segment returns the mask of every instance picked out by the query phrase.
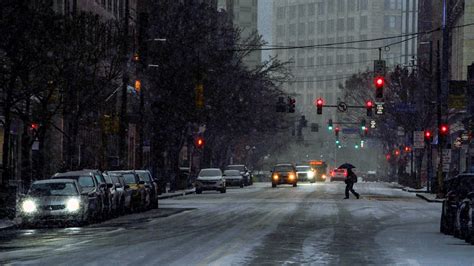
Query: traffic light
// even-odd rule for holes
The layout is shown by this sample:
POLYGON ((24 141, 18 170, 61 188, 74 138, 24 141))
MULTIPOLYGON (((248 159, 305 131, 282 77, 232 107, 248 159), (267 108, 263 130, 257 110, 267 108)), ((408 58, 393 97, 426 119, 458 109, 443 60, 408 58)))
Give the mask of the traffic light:
POLYGON ((336 144, 340 144, 340 143, 339 139, 336 139, 336 144))
POLYGON ((372 116, 373 112, 373 102, 369 100, 369 101, 366 102, 367 116, 372 116))
POLYGON ((203 148, 205 143, 204 138, 200 137, 197 137, 195 141, 195 146, 197 149, 201 149, 203 148))
POLYGON ((355 147, 355 149, 359 149, 359 145, 356 144, 355 147))
POLYGON ((425 130, 424 133, 424 139, 426 144, 428 144, 432 143, 432 135, 431 131, 427 130, 425 130))
POLYGON ((296 100, 294 98, 288 97, 288 102, 287 100, 288 108, 288 112, 291 113, 295 113, 295 106, 296 100))
POLYGON ((317 110, 317 114, 322 114, 322 110, 324 102, 322 98, 318 98, 316 101, 317 110))
POLYGON ((365 131, 366 127, 366 120, 364 119, 362 119, 360 124, 361 128, 361 129, 365 131))
POLYGON ((368 132, 369 130, 367 126, 364 130, 364 136, 367 136, 368 134, 368 132))
POLYGON ((398 149, 394 151, 395 156, 399 156, 400 155, 400 151, 398 149))
POLYGON ((440 143, 444 143, 445 142, 447 137, 449 134, 449 125, 445 124, 440 124, 439 129, 438 128, 439 132, 438 131, 440 143))
POLYGON ((139 79, 135 80, 135 82, 134 87, 136 92, 139 93, 140 93, 141 89, 141 81, 139 79))
POLYGON ((39 124, 37 123, 31 123, 30 125, 30 129, 33 130, 38 130, 39 128, 39 124))
POLYGON ((405 153, 408 153, 412 151, 410 150, 412 150, 410 146, 405 146, 404 149, 405 153))
POLYGON ((388 162, 391 158, 391 155, 390 154, 386 154, 386 159, 388 162))
POLYGON ((383 98, 383 90, 385 82, 384 77, 380 76, 377 76, 374 81, 375 86, 376 90, 376 98, 383 98))
POLYGON ((336 127, 335 130, 335 135, 338 139, 339 135, 339 131, 340 131, 339 127, 336 127))
POLYGON ((332 119, 329 119, 328 124, 328 130, 332 131, 333 129, 333 123, 332 119))

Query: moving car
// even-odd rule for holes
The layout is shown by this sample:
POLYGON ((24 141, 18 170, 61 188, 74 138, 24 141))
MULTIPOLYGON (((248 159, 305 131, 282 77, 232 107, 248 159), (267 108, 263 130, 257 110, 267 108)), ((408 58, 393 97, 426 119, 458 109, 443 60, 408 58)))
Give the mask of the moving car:
POLYGON ((310 166, 306 165, 299 165, 297 166, 296 167, 297 177, 298 181, 307 181, 311 183, 314 183, 315 181, 315 172, 310 166))
POLYGON ((79 225, 89 222, 101 211, 97 204, 96 197, 93 192, 86 190, 82 191, 78 181, 73 179, 52 179, 48 180, 34 181, 25 198, 20 201, 20 216, 24 226, 45 222, 58 222, 79 225))
POLYGON ((335 181, 345 181, 347 177, 348 174, 347 169, 343 168, 339 169, 337 168, 333 170, 330 181, 332 182, 335 181))
POLYGON ((279 184, 290 184, 294 186, 292 187, 296 187, 297 185, 298 180, 296 174, 296 169, 294 165, 292 164, 278 164, 273 168, 272 173, 272 187, 276 187, 279 184))
POLYGON ((238 170, 242 176, 244 181, 244 185, 248 186, 253 184, 253 180, 252 180, 250 171, 248 169, 245 165, 228 165, 225 170, 238 170))
POLYGON ((365 181, 379 181, 379 179, 376 173, 376 171, 367 171, 367 175, 362 179, 365 181))
POLYGON ((226 180, 224 179, 222 171, 218 168, 205 168, 207 169, 202 169, 199 173, 195 183, 196 189, 196 193, 199 194, 206 190, 214 190, 219 191, 222 193, 226 193, 226 180))
POLYGON ((227 186, 238 186, 241 188, 245 187, 244 186, 244 183, 243 178, 238 170, 225 170, 223 174, 227 186))
POLYGON ((82 191, 85 191, 89 193, 90 201, 93 201, 99 210, 95 218, 102 219, 108 215, 109 211, 108 207, 106 207, 106 202, 108 202, 108 195, 106 192, 107 185, 105 183, 99 183, 98 179, 95 175, 95 171, 85 170, 79 171, 73 171, 62 173, 57 173, 50 178, 53 179, 72 179, 77 181, 82 191))

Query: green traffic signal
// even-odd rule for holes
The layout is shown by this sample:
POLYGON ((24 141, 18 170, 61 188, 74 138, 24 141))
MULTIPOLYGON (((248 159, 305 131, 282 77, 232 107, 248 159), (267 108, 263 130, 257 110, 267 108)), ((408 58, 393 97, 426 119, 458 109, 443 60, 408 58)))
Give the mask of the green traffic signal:
POLYGON ((355 145, 355 149, 358 149, 359 147, 359 145, 355 145))

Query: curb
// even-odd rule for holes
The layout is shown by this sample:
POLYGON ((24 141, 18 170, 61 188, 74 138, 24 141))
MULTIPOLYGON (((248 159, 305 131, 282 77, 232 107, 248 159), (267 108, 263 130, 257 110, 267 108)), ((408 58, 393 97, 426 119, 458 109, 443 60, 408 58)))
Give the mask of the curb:
POLYGON ((168 193, 164 195, 163 194, 158 196, 158 199, 165 199, 177 197, 183 196, 196 193, 194 189, 190 189, 192 190, 187 190, 182 192, 170 193, 168 193))
POLYGON ((416 196, 428 202, 435 203, 441 203, 444 201, 441 199, 431 199, 422 194, 418 193, 416 193, 416 196))
POLYGON ((8 221, 9 225, 5 225, 4 227, 0 227, 0 231, 6 230, 10 229, 15 228, 19 225, 13 221, 10 220, 8 221))

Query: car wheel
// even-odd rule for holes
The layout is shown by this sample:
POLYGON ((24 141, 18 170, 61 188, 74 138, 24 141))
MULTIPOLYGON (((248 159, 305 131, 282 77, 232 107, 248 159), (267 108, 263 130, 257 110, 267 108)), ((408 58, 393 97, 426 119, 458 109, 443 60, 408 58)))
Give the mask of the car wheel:
POLYGON ((196 189, 196 194, 202 194, 202 190, 200 189, 196 189))
POLYGON ((294 182, 293 187, 297 187, 297 183, 295 183, 294 182))
POLYGON ((240 183, 240 188, 243 188, 244 186, 243 182, 240 183))
POLYGON ((226 188, 223 188, 219 191, 222 193, 226 193, 226 188))
POLYGON ((272 188, 276 188, 277 186, 277 184, 273 183, 272 184, 272 188))

